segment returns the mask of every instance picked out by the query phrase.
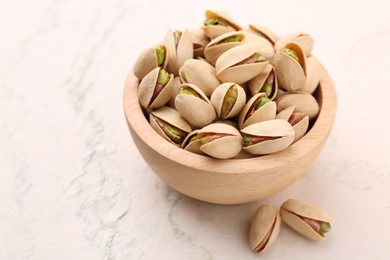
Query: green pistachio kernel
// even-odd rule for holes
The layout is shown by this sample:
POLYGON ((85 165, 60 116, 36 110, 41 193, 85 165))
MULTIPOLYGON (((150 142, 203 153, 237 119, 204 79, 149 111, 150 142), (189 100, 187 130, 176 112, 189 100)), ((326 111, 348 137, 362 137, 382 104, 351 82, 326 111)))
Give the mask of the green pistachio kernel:
POLYGON ((242 40, 240 37, 236 36, 233 36, 226 38, 220 42, 222 43, 237 42, 241 42, 242 40))
POLYGON ((236 85, 234 85, 230 87, 225 96, 222 104, 221 113, 221 118, 226 118, 236 102, 238 93, 236 85))
POLYGON ((295 61, 299 63, 299 59, 297 53, 294 51, 290 49, 286 48, 285 48, 281 50, 283 51, 282 52, 293 58, 295 61))
POLYGON ((256 105, 255 111, 257 110, 264 105, 269 102, 271 102, 271 100, 269 98, 265 97, 261 98, 260 99, 256 105))
POLYGON ((261 62, 265 61, 265 59, 260 53, 256 53, 251 56, 257 60, 254 62, 261 62))
POLYGON ((200 138, 202 145, 208 143, 209 141, 209 140, 208 136, 203 136, 200 138))
POLYGON ((158 66, 160 66, 164 63, 165 57, 165 50, 164 48, 160 46, 161 47, 157 47, 156 49, 156 53, 158 62, 158 66))
POLYGON ((265 92, 267 96, 267 97, 271 96, 272 92, 272 83, 268 82, 265 82, 260 91, 261 92, 265 92))
POLYGON ((243 145, 246 146, 252 145, 252 137, 248 135, 244 135, 243 138, 243 145))
POLYGON ((331 227, 330 223, 329 223, 326 222, 322 224, 320 228, 319 233, 322 236, 324 236, 324 234, 330 231, 331 227))
POLYGON ((226 23, 225 23, 217 18, 211 18, 204 20, 203 24, 206 26, 211 25, 221 25, 226 26, 226 23))
POLYGON ((181 87, 179 90, 178 94, 184 94, 191 95, 196 97, 201 98, 197 92, 191 88, 185 87, 181 87))
POLYGON ((182 78, 185 82, 188 82, 186 78, 185 72, 183 68, 180 73, 180 74, 182 78))
POLYGON ((170 74, 166 71, 162 69, 159 72, 157 82, 159 84, 164 85, 168 83, 170 76, 170 74))
POLYGON ((166 135, 175 143, 178 144, 182 143, 187 134, 186 132, 176 127, 161 119, 155 117, 155 119, 158 124, 166 135))

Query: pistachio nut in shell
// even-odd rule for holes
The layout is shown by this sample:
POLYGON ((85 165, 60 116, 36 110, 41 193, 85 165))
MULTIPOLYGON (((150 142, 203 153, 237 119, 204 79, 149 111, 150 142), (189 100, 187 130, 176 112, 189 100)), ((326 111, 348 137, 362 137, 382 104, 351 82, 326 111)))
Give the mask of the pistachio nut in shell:
POLYGON ((274 45, 280 38, 280 36, 279 36, 272 31, 266 27, 258 24, 249 24, 249 28, 256 33, 263 37, 269 41, 274 45))
POLYGON ((169 60, 169 56, 167 47, 164 45, 159 45, 157 46, 145 49, 140 55, 135 62, 133 68, 134 75, 138 78, 141 79, 145 76, 151 71, 157 67, 166 68, 169 60))
POLYGON ((176 109, 175 104, 175 99, 177 94, 178 94, 180 87, 180 86, 182 83, 180 79, 180 77, 176 76, 175 78, 174 76, 172 83, 173 84, 172 91, 172 95, 170 100, 169 101, 168 105, 173 108, 176 109))
POLYGON ((276 115, 277 107, 275 102, 270 100, 265 93, 258 93, 249 100, 244 107, 241 112, 238 120, 239 124, 239 128, 241 129, 251 124, 269 120, 274 119, 276 115))
POLYGON ((217 10, 211 11, 213 10, 206 10, 205 14, 205 18, 206 18, 203 23, 204 26, 202 28, 207 36, 212 39, 213 39, 223 34, 228 32, 237 30, 241 30, 241 27, 235 23, 232 17, 227 13, 223 11, 217 10))
POLYGON ((307 93, 303 92, 286 92, 286 93, 280 96, 276 99, 277 108, 279 112, 287 108, 292 106, 296 106, 295 110, 296 112, 300 112, 308 116, 310 120, 314 119, 318 114, 320 109, 317 100, 311 95, 307 93))
POLYGON ((206 47, 205 46, 204 54, 207 61, 214 66, 218 58, 225 52, 230 49, 239 45, 243 44, 245 37, 245 35, 241 32, 236 31, 232 31, 221 35, 217 37, 210 41, 206 47))
POLYGON ((212 104, 203 91, 196 86, 188 83, 185 83, 180 86, 180 89, 175 99, 175 106, 180 115, 185 119, 192 125, 199 128, 211 123, 216 117, 216 113, 212 104))
POLYGON ((203 91, 207 95, 205 96, 210 96, 215 89, 221 84, 216 76, 216 72, 214 67, 208 63, 204 61, 196 59, 188 59, 183 65, 180 69, 179 72, 182 83, 190 83, 195 85, 203 91))
POLYGON ((279 233, 281 224, 281 218, 278 212, 274 207, 267 205, 263 205, 258 208, 254 217, 251 224, 250 233, 250 240, 251 248, 258 253, 262 252, 268 249, 275 241, 279 233))
POLYGON ((248 126, 241 130, 243 137, 243 149, 252 154, 258 155, 262 155, 269 154, 281 151, 287 148, 294 141, 294 137, 295 133, 291 125, 287 121, 280 119, 275 119, 271 120, 265 121, 258 123, 252 124, 248 126))
POLYGON ((306 82, 304 86, 301 90, 302 91, 311 94, 313 94, 319 84, 320 78, 321 66, 322 66, 319 61, 315 56, 311 56, 306 59, 306 82))
POLYGON ((330 231, 331 227, 331 219, 329 214, 324 210, 316 206, 294 199, 290 199, 283 203, 280 209, 281 216, 283 221, 294 230, 310 239, 317 240, 321 240, 325 238, 325 233, 330 231))
POLYGON ((265 59, 270 60, 272 59, 275 53, 274 49, 273 44, 266 39, 260 36, 259 35, 249 31, 239 31, 242 32, 245 36, 245 43, 251 43, 256 45, 257 47, 258 52, 260 52, 265 59))
POLYGON ((193 44, 191 36, 188 30, 184 30, 183 32, 177 30, 173 32, 169 29, 165 36, 164 43, 168 49, 169 59, 168 67, 167 65, 167 70, 177 76, 179 75, 179 69, 184 63, 188 59, 193 59, 193 44))
POLYGON ((256 77, 249 81, 249 89, 252 96, 257 94, 258 93, 262 92, 266 93, 267 97, 272 100, 274 100, 277 95, 279 87, 278 88, 278 83, 277 78, 274 67, 270 64, 268 64, 264 70, 258 75, 256 77))
POLYGON ((175 145, 180 146, 183 141, 187 135, 191 132, 191 127, 180 115, 177 111, 169 107, 165 106, 151 112, 149 116, 150 124, 155 129, 158 134, 175 145))
POLYGON ((232 158, 236 156, 240 153, 242 146, 242 138, 240 132, 234 127, 227 124, 221 123, 214 123, 204 127, 198 132, 198 136, 201 140, 202 144, 200 148, 204 153, 215 158, 222 159, 227 159, 232 158))
POLYGON ((240 85, 233 83, 223 83, 216 88, 212 94, 210 100, 213 105, 216 112, 220 119, 224 119, 231 118, 239 114, 243 107, 245 106, 246 96, 244 89, 240 85))
POLYGON ((296 106, 291 106, 281 111, 277 114, 275 118, 278 119, 282 119, 287 121, 290 123, 294 130, 295 134, 294 142, 298 141, 298 140, 304 136, 307 131, 309 124, 309 117, 301 112, 295 111, 296 106))
POLYGON ((205 154, 201 151, 200 146, 202 145, 200 137, 197 135, 199 131, 199 129, 196 129, 187 135, 187 136, 184 140, 181 146, 184 150, 198 154, 204 155, 205 154))
POLYGON ((274 57, 273 61, 279 83, 279 87, 281 87, 288 91, 296 91, 304 88, 306 80, 306 59, 302 49, 299 44, 294 42, 290 42, 284 46, 281 50, 277 51, 274 57))
POLYGON ((275 47, 276 51, 277 51, 283 48, 288 42, 292 42, 292 41, 296 42, 302 46, 302 48, 306 57, 310 56, 314 45, 314 41, 312 37, 310 35, 300 32, 296 32, 281 38, 275 43, 275 47))
POLYGON ((162 69, 158 67, 147 74, 141 81, 139 85, 138 92, 138 96, 141 106, 147 109, 152 109, 160 107, 166 104, 170 99, 172 95, 173 85, 172 80, 173 82, 173 75, 162 69))
POLYGON ((216 73, 218 78, 223 82, 234 82, 240 84, 250 80, 262 72, 269 63, 258 51, 257 45, 246 43, 235 47, 225 52, 220 56, 216 62, 216 73))
POLYGON ((210 40, 209 39, 201 28, 197 29, 189 30, 193 44, 193 54, 194 58, 200 57, 204 57, 204 50, 210 40))

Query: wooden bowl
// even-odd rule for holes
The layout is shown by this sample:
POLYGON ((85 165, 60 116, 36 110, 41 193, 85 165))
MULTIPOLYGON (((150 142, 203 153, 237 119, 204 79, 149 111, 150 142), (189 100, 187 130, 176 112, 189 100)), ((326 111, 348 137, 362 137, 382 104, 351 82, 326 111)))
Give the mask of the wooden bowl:
POLYGON ((331 79, 326 70, 322 68, 321 74, 320 85, 316 91, 316 97, 320 107, 320 112, 314 124, 306 135, 288 148, 280 152, 265 156, 246 159, 235 159, 221 160, 188 152, 175 146, 159 136, 149 124, 142 111, 137 98, 138 79, 130 72, 126 81, 124 91, 124 109, 128 126, 133 139, 139 151, 149 166, 164 182, 177 191, 193 198, 208 202, 220 204, 235 204, 252 202, 276 193, 287 187, 304 174, 318 156, 326 141, 333 125, 335 119, 337 102, 335 89, 331 79))

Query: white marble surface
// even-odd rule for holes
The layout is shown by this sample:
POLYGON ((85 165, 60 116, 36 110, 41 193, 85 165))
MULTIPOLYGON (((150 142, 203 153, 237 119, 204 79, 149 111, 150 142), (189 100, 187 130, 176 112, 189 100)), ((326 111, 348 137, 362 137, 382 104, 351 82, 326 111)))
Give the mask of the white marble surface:
POLYGON ((390 167, 388 150, 390 145, 390 94, 389 61, 390 32, 389 1, 236 1, 161 1, 43 0, 27 1, 1 0, 0 5, 0 259, 259 259, 388 259, 390 206, 390 167), (339 101, 337 119, 327 145, 316 162, 306 175, 282 192, 264 200, 244 205, 220 206, 199 202, 181 195, 167 187, 147 166, 133 144, 125 123, 122 107, 122 90, 126 75, 141 50, 161 40, 168 28, 190 28, 200 25, 205 8, 222 8, 229 12, 242 24, 254 22, 266 25, 282 35, 301 30, 311 34, 316 40, 314 52, 328 69, 336 85, 339 101), (276 206, 291 197, 317 204, 328 210, 334 219, 333 228, 327 240, 318 243, 306 240, 284 226, 274 246, 260 257, 249 248, 248 231, 250 220, 259 204, 268 203, 276 206))

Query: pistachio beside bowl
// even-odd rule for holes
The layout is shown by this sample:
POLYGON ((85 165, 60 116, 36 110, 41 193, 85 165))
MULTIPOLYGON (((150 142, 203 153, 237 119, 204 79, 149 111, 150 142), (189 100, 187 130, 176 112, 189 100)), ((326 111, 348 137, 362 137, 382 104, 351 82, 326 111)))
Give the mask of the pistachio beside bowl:
POLYGON ((127 79, 124 92, 124 110, 130 132, 139 151, 154 172, 170 186, 181 193, 200 200, 222 204, 234 204, 254 201, 280 191, 304 174, 318 155, 326 141, 334 122, 336 110, 336 93, 331 79, 319 61, 312 54, 313 40, 308 34, 300 33, 281 37, 267 28, 256 24, 249 25, 249 29, 244 29, 236 23, 232 17, 224 12, 207 10, 202 28, 190 30, 168 30, 163 42, 144 50, 135 63, 127 79))

